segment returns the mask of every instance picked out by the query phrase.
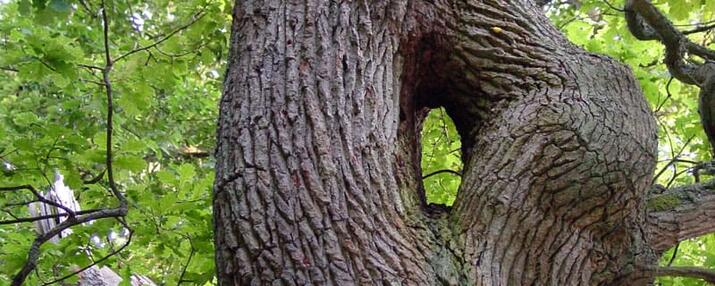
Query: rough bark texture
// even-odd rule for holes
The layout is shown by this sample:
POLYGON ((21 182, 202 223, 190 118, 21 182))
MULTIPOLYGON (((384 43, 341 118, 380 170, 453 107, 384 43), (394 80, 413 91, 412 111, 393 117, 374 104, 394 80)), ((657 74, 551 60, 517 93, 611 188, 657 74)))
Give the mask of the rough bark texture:
POLYGON ((299 1, 236 1, 231 57, 221 104, 214 197, 216 256, 220 285, 355 285, 646 285, 653 277, 634 266, 653 264, 657 253, 650 245, 645 199, 655 161, 656 140, 654 120, 630 70, 606 57, 590 54, 570 44, 530 1, 299 1), (426 205, 421 184, 419 131, 427 109, 444 105, 461 134, 466 171, 453 209, 426 205))

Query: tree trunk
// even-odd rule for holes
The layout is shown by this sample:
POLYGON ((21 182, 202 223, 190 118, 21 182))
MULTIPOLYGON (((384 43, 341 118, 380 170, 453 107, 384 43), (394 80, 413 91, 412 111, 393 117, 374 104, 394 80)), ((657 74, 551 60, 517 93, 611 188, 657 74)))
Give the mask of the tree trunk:
POLYGON ((636 266, 653 264, 663 249, 651 247, 645 201, 655 163, 656 131, 653 117, 630 70, 609 58, 585 52, 567 41, 534 4, 526 0, 348 1, 236 0, 230 58, 219 119, 214 209, 217 271, 220 285, 383 285, 647 285, 654 277, 636 266), (443 105, 455 122, 462 139, 465 171, 453 208, 426 205, 421 181, 419 133, 427 110, 443 105))

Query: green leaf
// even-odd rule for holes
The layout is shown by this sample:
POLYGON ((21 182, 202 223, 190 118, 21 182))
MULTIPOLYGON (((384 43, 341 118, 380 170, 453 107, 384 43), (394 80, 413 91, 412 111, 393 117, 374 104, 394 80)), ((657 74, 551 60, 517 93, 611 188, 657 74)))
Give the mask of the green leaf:
POLYGON ((121 156, 123 157, 116 158, 113 163, 113 165, 121 169, 125 169, 136 173, 140 172, 146 168, 146 163, 141 157, 129 156, 121 156))
POLYGON ((156 174, 160 182, 164 183, 165 184, 171 185, 175 184, 176 178, 174 174, 166 170, 162 170, 156 173, 156 174))
POLYGON ((22 112, 18 114, 17 114, 13 120, 15 124, 16 124, 22 127, 26 127, 38 121, 38 117, 33 113, 29 112, 22 112))
POLYGON ((179 173, 180 179, 182 181, 188 181, 193 180, 196 174, 194 166, 191 164, 183 164, 177 168, 177 172, 179 173))
POLYGON ((139 153, 145 150, 146 149, 146 145, 142 140, 133 138, 128 140, 128 141, 121 145, 122 149, 124 152, 133 153, 139 153))

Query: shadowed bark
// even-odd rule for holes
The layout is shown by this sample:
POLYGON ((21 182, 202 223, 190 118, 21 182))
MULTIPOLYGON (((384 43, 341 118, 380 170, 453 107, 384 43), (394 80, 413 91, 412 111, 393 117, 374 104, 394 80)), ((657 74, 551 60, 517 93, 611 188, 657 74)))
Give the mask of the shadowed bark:
POLYGON ((647 285, 658 272, 640 265, 652 266, 663 249, 649 244, 661 235, 649 225, 661 225, 657 213, 647 213, 646 198, 655 164, 656 130, 653 117, 630 70, 609 58, 585 52, 567 41, 531 1, 256 1, 236 1, 229 65, 220 112, 214 206, 217 269, 220 285, 355 285, 647 285), (453 208, 427 206, 421 182, 419 133, 428 109, 444 106, 461 134, 465 165, 460 189, 453 208))

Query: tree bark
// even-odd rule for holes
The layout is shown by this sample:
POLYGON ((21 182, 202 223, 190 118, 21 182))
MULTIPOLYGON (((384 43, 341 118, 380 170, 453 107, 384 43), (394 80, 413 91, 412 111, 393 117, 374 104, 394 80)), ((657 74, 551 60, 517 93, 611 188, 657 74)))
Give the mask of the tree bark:
POLYGON ((256 0, 236 1, 229 64, 219 118, 214 209, 217 271, 220 285, 364 285, 645 285, 653 281, 653 271, 639 270, 638 265, 654 265, 659 251, 651 245, 646 199, 655 163, 656 137, 655 121, 630 70, 610 58, 585 52, 567 41, 534 4, 526 0, 450 1, 310 1, 256 0), (426 205, 421 181, 419 131, 427 109, 444 106, 461 134, 465 167, 459 191, 453 208, 426 205))

